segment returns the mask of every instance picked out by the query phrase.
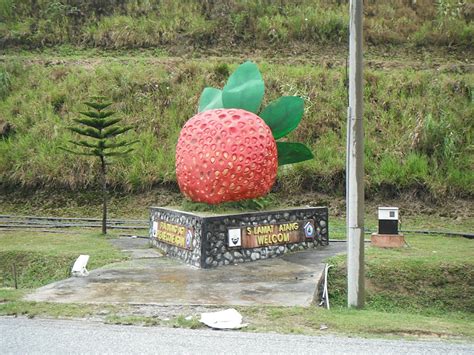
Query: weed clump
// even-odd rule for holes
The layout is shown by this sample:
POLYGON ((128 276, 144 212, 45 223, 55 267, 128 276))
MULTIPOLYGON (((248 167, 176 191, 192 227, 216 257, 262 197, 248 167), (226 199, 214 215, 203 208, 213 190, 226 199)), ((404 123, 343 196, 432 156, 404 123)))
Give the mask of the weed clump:
POLYGON ((7 71, 3 68, 0 67, 0 100, 2 100, 6 98, 10 92, 11 90, 11 83, 10 76, 7 71))
MULTIPOLYGON (((0 4, 0 37, 3 45, 41 47, 62 44, 82 45, 112 49, 125 48, 145 48, 159 46, 175 47, 179 42, 195 47, 226 46, 233 42, 249 48, 275 46, 285 48, 299 43, 324 44, 344 43, 348 35, 348 1, 299 0, 297 5, 291 0, 281 0, 277 2, 253 0, 249 1, 181 1, 167 0, 135 1, 129 0, 81 2, 72 0, 56 1, 7 0, 0 4)), ((469 46, 474 33, 472 18, 472 7, 468 2, 451 0, 406 2, 384 0, 365 4, 365 39, 370 44, 396 45, 407 44, 421 46, 469 46)))

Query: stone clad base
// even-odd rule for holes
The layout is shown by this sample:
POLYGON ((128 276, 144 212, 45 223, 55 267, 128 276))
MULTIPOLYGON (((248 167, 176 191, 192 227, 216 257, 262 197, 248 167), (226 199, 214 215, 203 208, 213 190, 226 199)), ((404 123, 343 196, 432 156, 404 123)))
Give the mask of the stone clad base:
POLYGON ((159 207, 152 207, 150 221, 150 238, 152 245, 165 251, 167 255, 199 268, 208 268, 260 260, 279 256, 289 252, 314 248, 320 245, 328 245, 328 209, 324 207, 312 207, 260 212, 213 215, 202 213, 192 213, 159 207))
POLYGON ((404 237, 404 235, 400 234, 394 235, 373 233, 371 236, 371 245, 382 248, 401 248, 405 246, 406 245, 404 237))

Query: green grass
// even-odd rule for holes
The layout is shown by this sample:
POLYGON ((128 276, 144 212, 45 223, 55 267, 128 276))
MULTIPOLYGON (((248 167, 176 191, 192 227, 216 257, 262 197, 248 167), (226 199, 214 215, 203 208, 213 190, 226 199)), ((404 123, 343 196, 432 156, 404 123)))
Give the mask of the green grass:
MULTIPOLYGON (((408 311, 414 313, 439 315, 444 313, 455 312, 474 313, 474 306, 471 295, 473 291, 474 279, 474 265, 472 258, 474 247, 471 240, 460 237, 449 237, 417 235, 405 237, 409 247, 400 249, 381 249, 373 247, 369 247, 366 252, 365 262, 366 268, 366 295, 367 309, 376 311, 389 312, 408 311)), ((329 273, 329 289, 332 305, 338 307, 344 307, 346 303, 346 294, 345 257, 337 256, 327 261, 335 266, 329 273)))
MULTIPOLYGON (((473 250, 472 241, 462 238, 452 238, 424 236, 407 237, 410 248, 395 250, 368 249, 367 258, 368 301, 365 310, 346 309, 345 304, 343 267, 344 257, 336 257, 329 261, 337 266, 330 274, 330 290, 331 311, 316 307, 238 307, 249 327, 243 331, 289 333, 314 335, 329 333, 376 337, 440 338, 450 340, 472 341, 474 337, 472 303, 472 281, 474 265, 470 259, 473 250), (320 325, 326 325, 328 329, 320 331, 320 325)), ((124 258, 104 238, 94 234, 83 233, 75 235, 34 235, 24 232, 7 232, 0 236, 2 276, 8 271, 9 262, 4 256, 15 252, 14 262, 24 261, 24 256, 34 252, 42 256, 41 264, 31 258, 29 266, 24 266, 28 276, 23 275, 20 283, 21 289, 0 288, 0 314, 33 317, 78 318, 91 318, 114 324, 133 324, 137 325, 181 327, 194 329, 203 327, 196 316, 189 318, 185 314, 163 315, 159 311, 155 312, 128 305, 65 304, 23 301, 22 297, 35 287, 65 277, 71 265, 52 256, 74 257, 81 252, 91 254, 90 269, 124 258), (57 268, 62 269, 60 273, 55 272, 57 268)), ((195 313, 191 307, 186 312, 195 313)), ((436 223, 436 218, 432 218, 431 224, 436 223)))
MULTIPOLYGON (((28 56, 6 56, 2 66, 8 74, 11 86, 8 96, 0 104, 0 116, 12 124, 16 133, 0 142, 0 177, 4 188, 45 189, 59 187, 75 191, 98 186, 95 174, 97 162, 86 157, 73 157, 60 149, 72 136, 66 128, 83 108, 81 102, 94 95, 106 95, 116 102, 114 108, 126 123, 135 126, 135 131, 129 134, 129 139, 139 139, 140 143, 130 156, 113 162, 108 173, 111 189, 122 191, 148 191, 160 184, 175 184, 174 151, 180 128, 195 112, 201 90, 206 86, 222 87, 226 71, 232 71, 240 61, 217 59, 183 61, 173 58, 128 57, 122 60, 111 58, 69 59, 57 65, 44 65, 53 59, 43 58, 37 63, 28 56)), ((472 103, 473 74, 429 68, 415 71, 406 66, 388 70, 366 69, 365 142, 367 195, 374 196, 395 197, 407 191, 415 191, 418 195, 440 200, 446 196, 471 198, 474 192, 472 141, 474 107, 472 103)), ((315 156, 313 161, 281 168, 279 172, 280 187, 288 194, 311 190, 342 196, 344 191, 346 108, 345 68, 341 66, 327 68, 305 64, 283 65, 264 60, 258 60, 267 88, 264 105, 282 95, 303 95, 306 109, 302 123, 288 138, 309 144, 315 156)))
POLYGON ((460 216, 453 218, 439 216, 431 218, 429 217, 417 215, 413 215, 402 219, 401 225, 402 229, 413 230, 427 230, 442 231, 463 232, 467 232, 472 233, 474 230, 474 220, 468 216, 460 216))
POLYGON ((308 308, 296 307, 287 308, 275 307, 247 307, 238 309, 244 316, 244 321, 251 323, 244 331, 271 332, 312 335, 319 335, 329 333, 376 337, 385 337, 436 338, 472 340, 474 336, 474 332, 471 325, 474 319, 471 314, 449 314, 428 316, 401 311, 393 312, 383 312, 369 309, 359 310, 340 308, 328 310, 315 307, 308 308), (327 330, 320 330, 321 325, 327 326, 327 330))
POLYGON ((171 320, 171 323, 172 327, 177 328, 181 328, 196 329, 202 327, 204 327, 202 323, 200 323, 198 319, 195 317, 191 317, 189 320, 189 318, 182 315, 180 315, 171 320))
MULTIPOLYGON (((462 313, 449 313, 433 315, 424 315, 401 311, 391 312, 384 312, 373 310, 355 310, 333 307, 330 311, 313 306, 308 308, 298 307, 236 307, 243 316, 243 321, 250 324, 241 331, 258 332, 269 332, 314 335, 319 335, 327 333, 336 334, 344 334, 352 336, 401 338, 399 337, 471 341, 474 341, 474 332, 471 325, 474 320, 472 314, 462 313), (328 329, 321 331, 320 325, 326 325, 328 329)), ((139 309, 129 305, 106 305, 42 303, 21 301, 19 297, 25 292, 0 289, 0 314, 32 317, 75 318, 94 318, 109 324, 138 325, 147 326, 163 326, 195 329, 204 327, 195 316, 188 321, 186 315, 169 316, 141 314, 139 309)))
POLYGON ((116 261, 123 260, 124 256, 109 243, 104 236, 95 233, 91 233, 49 234, 30 232, 4 231, 0 237, 0 273, 3 287, 13 287, 14 283, 13 270, 13 264, 16 268, 18 287, 28 289, 38 287, 48 283, 69 277, 71 268, 74 262, 81 253, 90 255, 88 269, 93 269, 116 261))
MULTIPOLYGON (((290 195, 285 192, 272 193, 264 198, 257 201, 259 205, 254 201, 244 201, 240 203, 228 203, 215 206, 210 206, 206 204, 195 203, 185 199, 177 190, 171 190, 167 188, 157 188, 148 192, 132 194, 122 193, 114 193, 110 195, 109 212, 109 218, 148 220, 150 206, 165 206, 187 211, 210 213, 241 213, 245 211, 257 211, 263 209, 273 209, 290 208, 304 206, 326 206, 330 209, 329 226, 331 239, 346 239, 345 204, 343 198, 306 191, 301 193, 290 195)), ((418 201, 409 195, 406 200, 370 200, 366 202, 365 228, 371 231, 376 231, 378 226, 377 215, 377 207, 384 205, 391 205, 400 207, 400 229, 405 230, 419 230, 473 233, 474 229, 474 221, 472 217, 472 204, 470 200, 464 200, 446 201, 443 206, 418 201)), ((80 217, 100 218, 102 202, 100 194, 90 191, 56 193, 48 190, 38 190, 30 192, 17 191, 0 195, 0 214, 13 215, 80 217)))
MULTIPOLYGON (((181 125, 195 113, 200 91, 206 86, 222 87, 228 73, 247 57, 258 62, 266 82, 265 104, 282 95, 302 95, 307 109, 301 125, 289 138, 310 144, 316 160, 279 170, 278 192, 259 202, 267 209, 305 204, 331 206, 330 238, 345 238, 342 198, 344 187, 346 97, 347 5, 317 0, 279 1, 145 1, 101 2, 102 10, 93 2, 75 3, 86 16, 77 18, 71 1, 0 0, 0 45, 7 50, 0 60, 0 118, 13 124, 15 133, 8 139, 0 139, 0 213, 97 217, 100 213, 100 199, 96 193, 95 162, 84 158, 73 158, 58 149, 71 137, 65 129, 82 107, 80 103, 92 95, 105 94, 116 102, 115 110, 137 129, 131 136, 142 142, 131 156, 110 166, 111 217, 148 218, 148 206, 158 204, 208 212, 217 209, 184 201, 176 189, 174 171, 174 148, 181 125), (64 194, 51 193, 59 188, 64 194)), ((370 203, 367 207, 366 228, 376 229, 376 206, 391 203, 402 207, 402 228, 464 231, 472 233, 473 161, 473 98, 474 76, 464 61, 472 56, 473 21, 457 1, 418 1, 414 4, 384 0, 365 4, 364 37, 366 42, 365 105, 365 148, 366 190, 370 203)), ((474 339, 472 327, 472 241, 438 236, 408 236, 409 248, 398 250, 367 250, 367 308, 361 311, 345 309, 344 258, 331 259, 336 266, 330 274, 331 311, 316 308, 240 307, 251 331, 320 334, 319 325, 327 324, 330 331, 361 335, 418 336, 474 339)), ((32 288, 66 277, 78 253, 90 253, 92 269, 123 257, 95 234, 36 236, 17 232, 0 237, 0 274, 4 286, 12 286, 11 263, 17 263, 21 290, 0 289, 0 314, 63 317, 95 317, 107 310, 104 321, 112 323, 198 327, 195 317, 188 322, 183 314, 164 322, 129 307, 114 305, 104 306, 24 302, 20 298, 32 288)), ((260 208, 247 201, 239 205, 218 206, 217 211, 260 208)))
MULTIPOLYGON (((100 194, 93 190, 87 191, 70 192, 65 191, 59 194, 53 191, 47 190, 24 191, 16 190, 9 193, 0 194, 0 213, 10 215, 50 216, 65 217, 82 217, 101 218, 102 204, 102 199, 100 194)), ((172 191, 166 188, 157 188, 148 192, 133 194, 120 192, 116 193, 112 192, 109 196, 108 214, 110 218, 133 219, 149 219, 149 206, 157 206, 180 205, 184 199, 178 190, 172 191)))
MULTIPOLYGON (((372 310, 355 310, 340 308, 328 310, 312 306, 308 308, 298 307, 236 307, 243 316, 243 321, 250 325, 242 331, 259 332, 268 332, 317 335, 327 333, 369 337, 414 338, 423 338, 470 341, 474 340, 474 332, 471 325, 474 320, 472 314, 460 313, 446 313, 442 315, 423 315, 400 311, 394 312, 384 312, 372 310), (328 326, 327 330, 321 331, 319 326, 324 325, 328 326)), ((195 329, 204 327, 195 316, 187 320, 186 315, 168 316, 141 314, 139 309, 128 305, 107 305, 42 303, 21 301, 18 297, 24 293, 8 290, 0 290, 0 314, 31 317, 78 318, 95 318, 109 324, 138 325, 147 326, 163 326, 195 329)))
POLYGON ((80 254, 89 254, 90 258, 87 268, 91 270, 113 262, 124 260, 125 256, 108 242, 107 238, 97 233, 72 231, 67 234, 49 234, 32 232, 13 231, 2 231, 0 241, 0 315, 25 315, 29 317, 41 316, 74 318, 87 317, 106 310, 110 312, 114 310, 118 312, 121 307, 104 305, 55 304, 22 301, 22 297, 37 287, 69 277, 71 268, 74 262, 80 254), (14 289, 13 265, 16 265, 18 289, 14 289))
POLYGON ((113 314, 106 317, 105 323, 109 324, 124 325, 135 325, 150 326, 154 326, 161 325, 160 320, 155 318, 137 315, 123 315, 113 314))
POLYGON ((33 302, 23 301, 21 297, 34 290, 30 289, 15 290, 9 289, 0 289, 0 315, 20 316, 22 315, 31 318, 44 316, 58 318, 87 318, 95 315, 99 313, 105 313, 120 312, 123 307, 116 305, 102 305, 80 304, 69 304, 38 302, 33 302))
MULTIPOLYGON (((92 2, 59 1, 1 0, 0 5, 0 36, 4 45, 11 46, 40 47, 62 44, 71 44, 89 47, 116 48, 144 48, 160 46, 179 47, 182 42, 184 46, 199 47, 225 46, 229 43, 251 48, 265 48, 269 46, 284 48, 293 47, 297 44, 344 43, 348 34, 348 4, 344 1, 331 2, 319 0, 284 0, 276 2, 255 0, 221 1, 163 1, 153 0, 144 2, 133 0, 121 1, 119 5, 112 1, 92 2)), ((441 46, 469 46, 474 30, 467 6, 458 6, 465 3, 452 0, 436 2, 426 0, 413 3, 386 0, 365 4, 365 36, 367 43, 374 45, 395 45, 408 44, 414 46, 432 45, 441 46)))
MULTIPOLYGON (((363 310, 357 310, 333 307, 330 311, 313 306, 308 308, 298 307, 237 307, 238 311, 244 316, 244 321, 250 325, 242 331, 259 332, 270 332, 315 335, 327 333, 369 337, 414 338, 423 338, 470 341, 474 340, 474 332, 471 325, 474 320, 472 313, 448 313, 432 315, 425 315, 401 311, 385 312, 367 309, 363 310), (320 330, 321 325, 328 326, 326 330, 320 330)), ((195 316, 188 320, 185 314, 170 317, 159 315, 141 314, 139 309, 129 305, 118 305, 66 304, 27 302, 19 299, 26 291, 4 290, 0 289, 0 314, 32 317, 75 318, 93 318, 101 320, 105 323, 114 324, 152 326, 163 326, 195 329, 204 327, 195 316)), ((190 312, 195 313, 191 307, 190 312)))

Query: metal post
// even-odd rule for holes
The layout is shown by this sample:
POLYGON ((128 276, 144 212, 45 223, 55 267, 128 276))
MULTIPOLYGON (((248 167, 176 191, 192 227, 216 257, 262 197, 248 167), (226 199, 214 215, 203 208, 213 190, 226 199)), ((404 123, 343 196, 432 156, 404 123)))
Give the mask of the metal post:
POLYGON ((363 161, 364 157, 363 104, 363 53, 362 45, 363 41, 362 34, 362 16, 363 0, 350 0, 350 32, 349 55, 349 96, 347 144, 346 189, 348 251, 348 306, 360 308, 364 306, 364 166, 363 161))
POLYGON ((17 289, 18 289, 17 272, 16 268, 16 264, 13 264, 12 267, 14 283, 14 288, 17 289))

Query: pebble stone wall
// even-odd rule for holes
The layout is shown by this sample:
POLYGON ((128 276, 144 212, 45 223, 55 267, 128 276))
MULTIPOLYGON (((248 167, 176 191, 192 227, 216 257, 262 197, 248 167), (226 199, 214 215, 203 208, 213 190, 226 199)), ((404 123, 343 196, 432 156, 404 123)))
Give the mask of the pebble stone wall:
POLYGON ((151 207, 150 238, 152 245, 158 247, 166 252, 168 256, 179 259, 193 266, 203 268, 209 268, 232 264, 255 261, 279 256, 291 252, 328 245, 328 207, 312 207, 273 211, 206 216, 158 207, 151 207), (316 235, 314 239, 302 242, 282 245, 276 245, 253 248, 232 247, 228 246, 228 229, 233 228, 252 227, 260 225, 276 224, 302 221, 310 219, 315 220, 316 235), (152 223, 159 220, 185 226, 194 230, 193 249, 187 250, 159 241, 152 237, 152 223))

